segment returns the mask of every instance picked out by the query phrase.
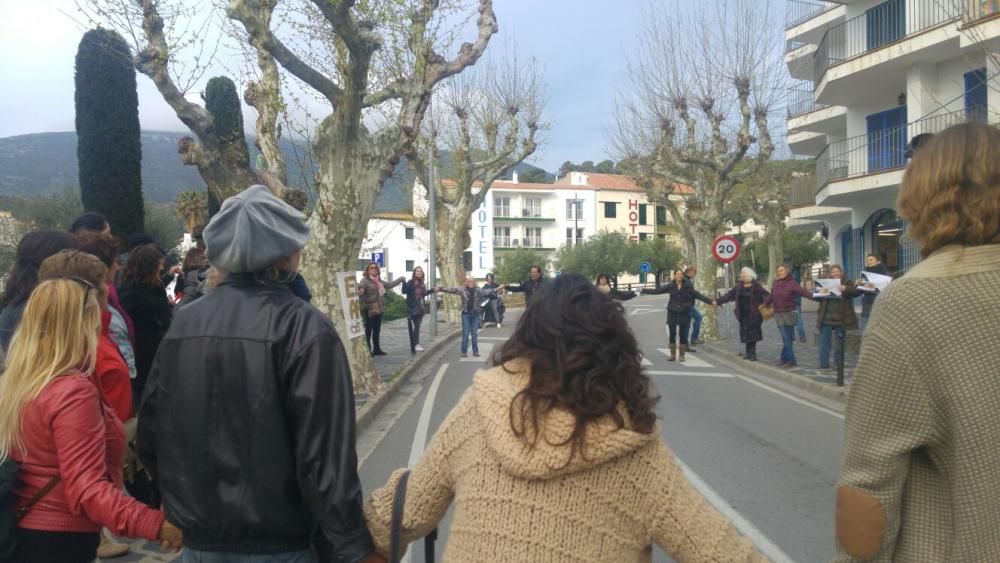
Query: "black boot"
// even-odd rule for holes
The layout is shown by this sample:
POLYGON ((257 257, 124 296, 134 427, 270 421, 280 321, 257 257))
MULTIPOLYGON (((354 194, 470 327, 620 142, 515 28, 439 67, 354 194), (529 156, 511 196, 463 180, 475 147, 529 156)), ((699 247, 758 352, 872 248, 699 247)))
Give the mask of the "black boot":
POLYGON ((756 343, 750 343, 747 346, 748 361, 757 361, 756 348, 756 343))

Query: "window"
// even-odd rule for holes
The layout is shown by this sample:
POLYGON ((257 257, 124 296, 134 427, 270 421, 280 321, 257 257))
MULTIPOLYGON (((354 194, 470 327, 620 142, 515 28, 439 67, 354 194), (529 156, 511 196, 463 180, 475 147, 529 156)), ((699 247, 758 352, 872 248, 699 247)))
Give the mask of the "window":
POLYGON ((649 237, 649 233, 639 233, 639 239, 640 241, 644 241, 648 239, 649 237))
POLYGON ((578 244, 583 241, 584 235, 583 237, 584 229, 582 228, 576 228, 576 236, 574 239, 574 228, 566 228, 566 244, 571 245, 578 244))
POLYGON ((656 225, 663 226, 667 225, 667 208, 660 206, 656 206, 655 210, 656 218, 656 225))
POLYGON ((511 231, 510 227, 494 227, 494 247, 511 247, 511 231))
POLYGON ((616 208, 617 202, 604 202, 604 218, 616 218, 616 208))
POLYGON ((408 240, 413 240, 414 238, 414 228, 410 227, 406 227, 405 230, 405 239, 408 240))
POLYGON ((964 76, 965 88, 965 112, 968 119, 985 123, 987 115, 987 101, 988 96, 987 83, 987 73, 985 68, 981 68, 965 74, 964 76))
POLYGON ((494 217, 511 217, 510 210, 510 197, 494 197, 494 217))
POLYGON ((873 50, 902 38, 906 35, 906 0, 888 0, 870 9, 865 12, 866 28, 866 46, 868 51, 873 50))
POLYGON ((415 261, 413 260, 406 260, 405 263, 405 269, 407 272, 411 272, 414 270, 415 266, 415 261))
POLYGON ((907 106, 902 106, 886 111, 877 113, 867 116, 868 173, 901 167, 905 165, 905 156, 907 141, 907 106))
POLYGON ((465 251, 463 254, 463 267, 466 272, 471 272, 473 269, 473 260, 471 251, 465 251))
POLYGON ((583 201, 578 199, 566 200, 566 219, 570 221, 581 220, 583 219, 583 201))
POLYGON ((541 198, 524 198, 524 207, 522 211, 522 217, 533 218, 540 218, 542 215, 541 202, 541 198))
POLYGON ((639 225, 648 225, 647 219, 648 221, 647 214, 647 205, 643 204, 639 204, 639 225))
POLYGON ((660 240, 666 240, 666 235, 664 234, 661 234, 657 235, 660 240))
POLYGON ((542 248, 542 227, 529 227, 524 229, 525 235, 524 246, 535 248, 542 248))

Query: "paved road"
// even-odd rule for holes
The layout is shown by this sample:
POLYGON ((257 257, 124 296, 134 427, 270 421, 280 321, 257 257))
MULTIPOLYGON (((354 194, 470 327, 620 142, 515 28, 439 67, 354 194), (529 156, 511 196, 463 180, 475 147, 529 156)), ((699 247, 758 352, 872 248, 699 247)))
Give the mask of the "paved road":
MULTIPOLYGON (((645 355, 648 370, 662 399, 658 407, 664 438, 686 466, 695 485, 774 560, 810 562, 828 560, 833 556, 833 492, 841 453, 843 417, 837 406, 715 364, 693 354, 685 365, 667 361, 663 319, 665 298, 643 296, 625 303, 629 319, 645 355)), ((394 398, 372 426, 359 437, 359 455, 366 492, 383 484, 394 469, 412 463, 467 387, 491 348, 500 345, 509 335, 516 319, 516 312, 502 329, 486 328, 479 335, 484 359, 460 359, 457 345, 433 360, 394 398)), ((447 540, 448 519, 442 524, 438 558, 447 540)), ((657 551, 655 561, 671 561, 665 554, 657 551)), ((422 553, 415 553, 412 562, 423 563, 422 553)))

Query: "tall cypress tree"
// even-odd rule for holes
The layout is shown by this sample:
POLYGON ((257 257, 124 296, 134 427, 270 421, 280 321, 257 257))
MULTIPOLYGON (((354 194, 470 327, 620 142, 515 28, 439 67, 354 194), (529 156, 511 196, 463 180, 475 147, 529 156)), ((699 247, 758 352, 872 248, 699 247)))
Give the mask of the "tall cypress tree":
MULTIPOLYGON (((227 77, 221 76, 210 79, 207 85, 204 97, 207 111, 212 115, 213 128, 223 146, 222 149, 226 157, 235 161, 245 161, 249 167, 250 158, 245 136, 240 98, 235 83, 227 77)), ((220 209, 221 203, 209 190, 209 216, 213 216, 220 209)), ((235 191, 239 191, 249 186, 237 186, 235 191)))
POLYGON ((106 216, 114 232, 119 235, 142 232, 144 227, 144 205, 141 180, 141 146, 135 71, 129 46, 119 33, 99 28, 85 33, 79 45, 75 65, 75 91, 77 150, 82 203, 86 210, 100 212, 106 216))

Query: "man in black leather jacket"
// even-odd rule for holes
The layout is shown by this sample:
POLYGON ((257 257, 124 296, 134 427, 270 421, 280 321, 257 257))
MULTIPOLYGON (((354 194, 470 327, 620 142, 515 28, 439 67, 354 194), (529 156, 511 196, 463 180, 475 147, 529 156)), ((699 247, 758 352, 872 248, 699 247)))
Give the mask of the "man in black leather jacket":
POLYGON ((529 273, 529 278, 520 284, 515 286, 510 285, 506 286, 507 290, 514 293, 522 292, 525 293, 525 306, 529 305, 532 301, 535 292, 541 288, 545 282, 541 268, 538 266, 531 266, 529 273))
POLYGON ((288 285, 298 269, 301 251, 309 234, 303 216, 259 185, 227 200, 205 231, 209 262, 231 274, 218 288, 178 312, 161 345, 140 407, 137 447, 140 458, 161 487, 166 515, 183 531, 185 547, 195 561, 201 552, 222 552, 232 561, 268 554, 278 561, 378 561, 362 514, 363 498, 355 448, 355 407, 351 375, 344 346, 328 318, 291 292, 288 285))

